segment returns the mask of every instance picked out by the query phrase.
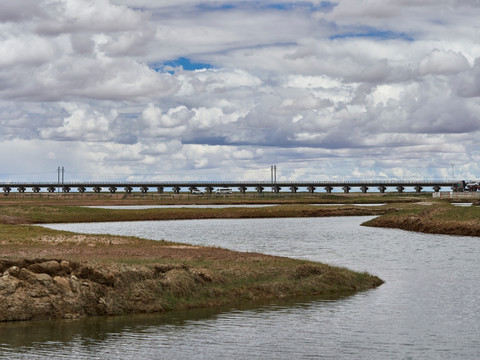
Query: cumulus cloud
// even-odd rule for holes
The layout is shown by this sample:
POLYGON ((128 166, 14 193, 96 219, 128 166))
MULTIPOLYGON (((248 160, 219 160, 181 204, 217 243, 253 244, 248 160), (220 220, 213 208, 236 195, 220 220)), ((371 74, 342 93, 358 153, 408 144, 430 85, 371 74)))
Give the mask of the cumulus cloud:
POLYGON ((110 136, 109 131, 109 125, 113 119, 118 115, 114 110, 107 116, 104 115, 95 110, 89 112, 81 108, 76 108, 71 110, 71 114, 63 120, 63 124, 59 127, 42 129, 39 134, 43 138, 61 140, 74 140, 97 141, 104 141, 108 140, 110 136))
MULTIPOLYGON (((480 47, 476 30, 479 8, 477 1, 453 0, 439 1, 387 0, 325 2, 269 1, 261 2, 239 1, 234 2, 185 0, 170 2, 146 0, 20 0, 0 4, 0 149, 15 148, 18 164, 26 164, 33 151, 37 169, 75 163, 85 170, 71 169, 76 176, 90 178, 95 174, 123 179, 182 178, 268 179, 270 163, 278 164, 283 180, 331 178, 394 177, 431 178, 448 176, 452 161, 465 177, 478 174, 480 157, 477 140, 480 130, 480 47), (168 65, 180 58, 190 61, 192 69, 168 65)), ((22 173, 21 165, 12 165, 5 159, 1 163, 6 175, 22 173)))

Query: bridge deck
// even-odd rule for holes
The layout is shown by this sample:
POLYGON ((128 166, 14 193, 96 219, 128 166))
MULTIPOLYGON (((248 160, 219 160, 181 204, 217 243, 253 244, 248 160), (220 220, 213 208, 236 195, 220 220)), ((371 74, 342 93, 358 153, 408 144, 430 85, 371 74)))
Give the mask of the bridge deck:
POLYGON ((373 180, 339 181, 278 181, 274 183, 267 181, 141 181, 135 182, 95 181, 53 182, 6 182, 0 183, 0 187, 6 194, 11 191, 24 192, 40 192, 44 190, 51 192, 59 191, 66 192, 73 190, 84 192, 90 189, 96 192, 106 191, 113 192, 120 190, 130 192, 136 188, 145 193, 155 188, 157 192, 161 192, 170 187, 174 192, 178 192, 183 188, 188 188, 190 191, 197 188, 204 188, 207 192, 211 192, 218 188, 229 188, 243 192, 250 188, 258 192, 270 188, 277 192, 285 189, 295 192, 300 188, 307 188, 311 193, 323 189, 327 192, 331 192, 334 188, 341 188, 344 192, 348 192, 353 188, 360 188, 363 193, 374 188, 382 192, 392 187, 400 193, 407 187, 411 187, 420 193, 425 186, 437 192, 442 188, 454 188, 463 181, 455 180, 373 180))

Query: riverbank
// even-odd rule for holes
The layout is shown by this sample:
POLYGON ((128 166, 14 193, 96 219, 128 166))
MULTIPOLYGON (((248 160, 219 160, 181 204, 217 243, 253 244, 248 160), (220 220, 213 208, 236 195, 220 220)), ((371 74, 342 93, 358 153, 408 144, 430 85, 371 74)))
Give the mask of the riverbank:
POLYGON ((379 209, 348 207, 320 209, 309 206, 283 206, 254 209, 175 209, 154 209, 150 211, 90 209, 80 207, 17 205, 0 205, 0 321, 47 319, 63 318, 68 319, 100 315, 116 315, 132 313, 145 313, 203 307, 239 304, 252 301, 308 295, 327 296, 347 294, 376 287, 384 283, 379 277, 313 262, 253 253, 245 253, 216 248, 192 246, 161 241, 154 241, 130 237, 83 235, 46 229, 38 226, 28 225, 50 222, 66 222, 130 220, 189 218, 205 213, 207 218, 230 216, 234 217, 285 216, 331 216, 335 214, 357 215, 380 211, 379 209))
POLYGON ((438 234, 469 236, 480 236, 480 206, 468 206, 464 207, 454 206, 449 203, 443 202, 428 202, 402 208, 398 208, 396 212, 382 215, 363 224, 367 226, 391 228, 396 228, 409 231, 438 234))
MULTIPOLYGON (((48 239, 56 244, 63 252, 41 245, 38 250, 45 254, 56 255, 60 252, 64 253, 62 257, 48 258, 39 258, 37 252, 21 251, 21 256, 0 260, 0 312, 0 321, 55 319, 70 319, 91 316, 157 312, 190 308, 240 304, 260 300, 310 295, 346 294, 379 286, 382 282, 379 278, 321 264, 253 253, 241 253, 220 249, 168 244, 147 244, 141 251, 130 242, 115 245, 109 242, 107 246, 99 246, 96 238, 89 237, 87 246, 83 238, 78 247, 89 246, 88 251, 68 252, 56 237, 48 239), (94 260, 70 260, 76 257, 88 258, 91 253, 94 260)), ((67 235, 68 242, 73 240, 67 235)))

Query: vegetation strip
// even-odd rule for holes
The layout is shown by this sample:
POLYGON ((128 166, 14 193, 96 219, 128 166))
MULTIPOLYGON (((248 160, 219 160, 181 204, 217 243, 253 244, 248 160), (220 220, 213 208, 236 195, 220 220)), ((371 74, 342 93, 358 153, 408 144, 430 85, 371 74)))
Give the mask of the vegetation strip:
POLYGON ((0 223, 17 224, 28 224, 88 222, 127 221, 154 220, 206 219, 221 218, 263 218, 345 216, 380 215, 391 210, 381 208, 349 206, 333 207, 323 207, 308 205, 281 205, 268 207, 254 208, 245 207, 239 208, 161 208, 137 210, 117 210, 68 206, 6 205, 8 206, 0 206, 0 223))

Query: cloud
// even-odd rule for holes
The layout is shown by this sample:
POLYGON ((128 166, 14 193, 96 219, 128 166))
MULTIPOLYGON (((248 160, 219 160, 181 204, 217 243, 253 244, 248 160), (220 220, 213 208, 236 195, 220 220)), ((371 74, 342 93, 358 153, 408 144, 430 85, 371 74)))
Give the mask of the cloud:
POLYGON ((460 72, 469 70, 470 68, 469 64, 466 58, 461 53, 457 53, 453 51, 449 50, 441 50, 435 49, 431 52, 420 61, 418 68, 418 70, 421 75, 432 74, 446 75, 459 73, 460 72))
POLYGON ((108 0, 41 0, 41 7, 44 11, 39 12, 43 15, 36 24, 35 30, 41 33, 52 35, 75 32, 112 32, 128 30, 134 30, 141 26, 146 17, 142 12, 131 9, 125 6, 111 4, 108 0))
MULTIPOLYGON (((480 152, 477 139, 480 132, 480 47, 477 40, 478 5, 476 1, 379 1, 303 2, 281 1, 272 2, 179 0, 173 3, 148 0, 21 0, 0 4, 0 148, 16 150, 15 160, 22 165, 33 151, 38 171, 76 162, 86 169, 75 173, 88 178, 98 174, 125 179, 153 178, 160 175, 171 178, 269 178, 269 164, 278 164, 284 179, 315 178, 402 177, 445 177, 454 161, 460 174, 471 176, 479 171, 480 152)), ((6 174, 22 172, 21 167, 4 160, 0 163, 6 174)))
POLYGON ((59 140, 73 140, 96 141, 104 141, 109 140, 109 126, 111 122, 118 115, 114 110, 107 116, 104 115, 95 110, 82 108, 78 108, 75 106, 70 106, 71 115, 63 119, 62 126, 53 128, 45 128, 40 131, 40 138, 59 140))
POLYGON ((476 58, 473 68, 466 72, 462 74, 457 78, 454 81, 456 88, 459 94, 464 97, 473 98, 480 96, 480 58, 476 58))
POLYGON ((0 22, 19 22, 31 19, 36 15, 44 13, 41 4, 38 0, 18 0, 14 1, 4 1, 0 3, 0 22))

